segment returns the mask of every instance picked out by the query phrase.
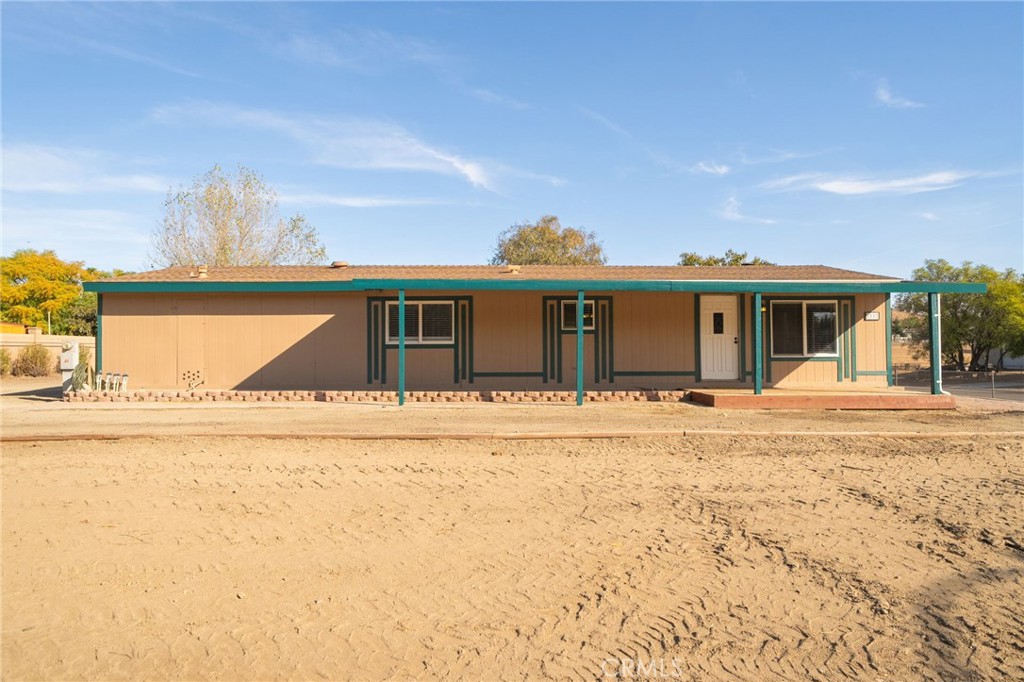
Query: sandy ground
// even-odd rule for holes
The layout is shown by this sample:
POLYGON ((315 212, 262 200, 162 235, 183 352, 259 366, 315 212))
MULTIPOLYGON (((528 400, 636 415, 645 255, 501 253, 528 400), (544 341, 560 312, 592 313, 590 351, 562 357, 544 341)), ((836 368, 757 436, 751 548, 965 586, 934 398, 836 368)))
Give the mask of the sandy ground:
POLYGON ((3 443, 2 679, 582 679, 629 678, 703 680, 1004 680, 1024 677, 1024 440, 1001 432, 1023 430, 1020 412, 890 413, 785 412, 731 414, 683 405, 478 406, 398 408, 324 405, 228 407, 76 406, 4 396, 3 435, 117 430, 137 437, 154 430, 169 435, 110 441, 12 442, 3 443), (192 433, 334 433, 491 428, 499 432, 686 429, 696 424, 708 430, 914 431, 941 437, 703 435, 569 440, 364 441, 311 437, 276 439, 188 435, 192 433))

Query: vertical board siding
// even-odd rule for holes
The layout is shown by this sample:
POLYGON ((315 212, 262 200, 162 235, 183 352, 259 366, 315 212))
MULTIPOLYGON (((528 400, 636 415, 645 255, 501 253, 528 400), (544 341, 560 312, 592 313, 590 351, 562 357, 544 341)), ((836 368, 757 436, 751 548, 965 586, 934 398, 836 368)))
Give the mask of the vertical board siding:
MULTIPOLYGON (((857 357, 856 366, 859 372, 885 372, 887 368, 886 343, 886 323, 885 294, 862 294, 856 296, 856 309, 858 318, 856 322, 857 340, 857 357), (879 319, 874 321, 865 320, 865 315, 870 312, 877 313, 879 319)), ((863 375, 858 377, 858 381, 866 381, 872 377, 863 375)))
MULTIPOLYGON (((106 293, 103 302, 103 370, 128 373, 133 388, 186 388, 181 373, 193 365, 200 366, 205 388, 246 389, 364 389, 370 386, 396 387, 397 351, 382 349, 383 310, 359 292, 301 294, 251 293, 186 295, 106 293), (368 337, 368 326, 377 323, 379 333, 368 337)), ((471 293, 408 291, 410 298, 450 299, 459 296, 464 300, 456 309, 457 344, 443 348, 408 347, 407 390, 449 390, 457 388, 488 390, 566 390, 575 386, 575 334, 561 334, 558 299, 575 299, 575 293, 492 291, 471 293)), ((620 292, 586 298, 598 300, 596 334, 584 334, 584 384, 586 389, 674 388, 695 383, 695 295, 688 293, 658 292, 620 292)), ((840 344, 843 363, 815 361, 771 361, 772 384, 836 384, 837 370, 858 368, 857 380, 868 385, 886 384, 885 294, 861 294, 852 298, 850 325, 857 335, 845 334, 840 344), (879 321, 865 321, 865 312, 879 312, 879 321)), ((746 372, 753 370, 753 296, 740 296, 746 372)), ((380 297, 391 298, 395 292, 381 292, 380 297)))
POLYGON ((683 382, 692 383, 693 378, 668 375, 635 377, 628 376, 630 372, 695 372, 695 360, 694 295, 686 293, 660 293, 626 292, 613 295, 614 315, 614 344, 615 384, 624 388, 635 385, 653 387, 676 386, 683 382))

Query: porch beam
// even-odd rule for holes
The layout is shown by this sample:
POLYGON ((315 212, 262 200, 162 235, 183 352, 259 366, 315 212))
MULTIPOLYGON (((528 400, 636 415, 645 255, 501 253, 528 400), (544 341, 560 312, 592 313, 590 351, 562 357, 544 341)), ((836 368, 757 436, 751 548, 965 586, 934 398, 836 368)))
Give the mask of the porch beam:
POLYGON ((762 305, 762 292, 754 292, 752 305, 754 314, 753 317, 753 348, 754 364, 753 371, 754 395, 761 395, 763 390, 763 329, 761 309, 762 305))
POLYGON ((406 326, 405 303, 406 298, 404 289, 399 289, 398 294, 398 402, 399 406, 404 405, 405 399, 406 371, 406 326))
POLYGON ((584 400, 584 391, 583 387, 584 373, 584 290, 580 289, 577 293, 576 322, 576 405, 581 406, 584 400))
POLYGON ((929 293, 929 322, 930 344, 931 380, 931 394, 936 395, 942 395, 941 352, 941 302, 940 293, 929 293))

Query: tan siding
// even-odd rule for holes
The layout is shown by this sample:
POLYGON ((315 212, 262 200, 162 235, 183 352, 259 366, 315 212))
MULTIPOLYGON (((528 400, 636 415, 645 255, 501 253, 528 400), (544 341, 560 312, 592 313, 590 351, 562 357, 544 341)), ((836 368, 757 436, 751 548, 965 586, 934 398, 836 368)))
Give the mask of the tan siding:
POLYGON ((177 343, 176 349, 177 365, 175 376, 176 385, 181 388, 190 388, 200 385, 208 385, 206 374, 206 341, 205 337, 206 305, 205 297, 176 298, 174 309, 177 323, 176 327, 177 343))
POLYGON ((313 325, 316 331, 314 336, 315 350, 316 389, 334 389, 366 385, 366 303, 362 296, 347 294, 318 294, 316 298, 313 325))
MULTIPOLYGON (((887 366, 885 328, 885 294, 863 294, 856 297, 857 368, 861 371, 884 371, 887 366), (880 318, 876 321, 865 321, 865 314, 869 312, 876 312, 880 318)), ((863 381, 872 377, 860 377, 857 381, 863 381)))
MULTIPOLYGON (((207 388, 281 388, 366 389, 366 296, 358 293, 318 294, 206 294, 201 296, 104 294, 103 369, 129 373, 134 388, 166 388, 187 385, 182 372, 199 366, 207 388)), ((686 293, 624 293, 612 294, 614 361, 616 371, 694 371, 694 295, 686 293)), ((543 296, 542 292, 477 292, 473 294, 475 369, 480 372, 540 372, 543 367, 543 296)), ((465 381, 455 382, 453 349, 408 348, 407 383, 408 390, 481 389, 565 389, 575 387, 575 336, 560 335, 563 353, 562 384, 526 377, 478 377, 472 385, 465 381)), ((862 370, 885 370, 884 295, 864 295, 857 298, 858 367, 862 370), (864 322, 864 312, 875 308, 881 313, 879 322, 864 322)), ((585 336, 584 378, 585 388, 673 388, 693 383, 693 377, 663 376, 617 377, 614 383, 594 381, 594 336, 585 336)), ((777 383, 829 385, 837 382, 834 362, 782 362, 772 365, 772 379, 777 383)), ((749 296, 744 296, 741 313, 746 334, 746 368, 752 368, 749 296)), ((387 351, 387 387, 395 388, 397 380, 397 350, 387 351)), ((865 384, 884 383, 885 377, 860 377, 865 384)), ((454 294, 439 291, 429 295, 443 300, 454 294)))
MULTIPOLYGON (((482 372, 541 372, 543 367, 543 294, 527 292, 482 292, 474 295, 474 334, 475 370, 482 372)), ((503 379, 506 386, 511 379, 503 379)))
POLYGON ((136 387, 160 386, 165 387, 176 387, 177 353, 177 320, 172 309, 176 303, 172 297, 157 297, 151 294, 103 294, 103 310, 102 366, 105 372, 129 373, 130 385, 136 387))
POLYGON ((834 385, 838 382, 836 363, 831 361, 811 361, 807 362, 795 361, 772 361, 771 366, 772 385, 778 386, 795 385, 834 385))
POLYGON ((694 295, 686 293, 623 293, 614 295, 614 339, 617 371, 693 371, 695 367, 694 360, 694 295))
POLYGON ((206 341, 207 358, 206 369, 209 388, 221 388, 258 389, 262 387, 260 374, 263 362, 261 335, 262 315, 261 294, 242 294, 238 295, 210 295, 207 300, 206 341))

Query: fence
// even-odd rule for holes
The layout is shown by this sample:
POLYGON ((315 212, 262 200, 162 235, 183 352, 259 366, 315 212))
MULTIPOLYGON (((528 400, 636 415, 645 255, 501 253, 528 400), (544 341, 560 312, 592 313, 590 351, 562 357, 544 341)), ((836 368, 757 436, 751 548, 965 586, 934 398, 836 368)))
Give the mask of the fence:
POLYGON ((29 333, 21 334, 0 333, 0 347, 7 349, 13 359, 17 358, 23 348, 33 344, 43 345, 53 358, 53 370, 56 374, 59 358, 63 344, 70 342, 79 342, 80 352, 89 351, 90 365, 95 369, 95 338, 90 336, 71 336, 43 334, 40 328, 29 328, 29 333))

